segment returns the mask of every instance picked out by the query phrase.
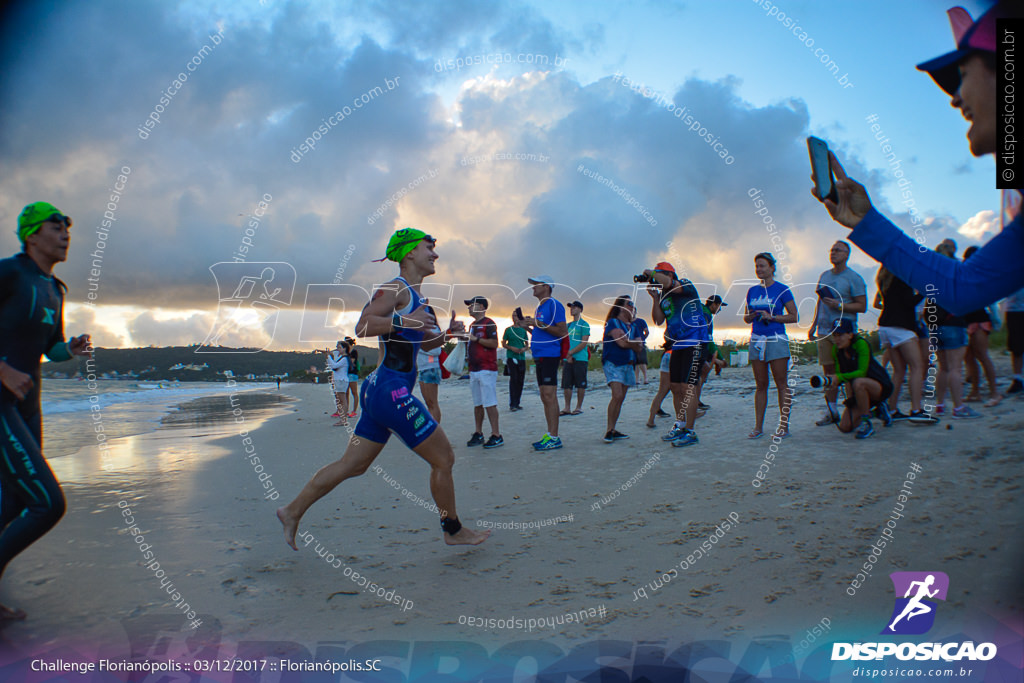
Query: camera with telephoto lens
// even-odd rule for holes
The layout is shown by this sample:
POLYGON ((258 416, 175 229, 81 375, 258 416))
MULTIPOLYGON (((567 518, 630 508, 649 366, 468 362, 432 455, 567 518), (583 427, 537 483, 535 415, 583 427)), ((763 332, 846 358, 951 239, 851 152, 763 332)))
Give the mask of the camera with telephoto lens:
POLYGON ((829 388, 832 384, 832 377, 828 376, 823 376, 815 375, 810 377, 809 381, 812 388, 829 388))
POLYGON ((633 278, 634 283, 643 283, 650 282, 651 279, 649 275, 645 274, 641 274, 639 275, 635 275, 633 278))

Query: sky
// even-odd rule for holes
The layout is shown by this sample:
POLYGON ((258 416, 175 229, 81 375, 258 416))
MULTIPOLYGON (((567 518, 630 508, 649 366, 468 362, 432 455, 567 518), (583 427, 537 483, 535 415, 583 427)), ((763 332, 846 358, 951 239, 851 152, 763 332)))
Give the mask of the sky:
MULTIPOLYGON (((665 259, 697 284, 703 297, 718 292, 730 305, 716 321, 716 337, 742 338, 742 300, 753 279, 753 254, 774 249, 801 304, 801 323, 790 327, 791 338, 805 337, 817 276, 828 267, 829 245, 847 234, 811 195, 806 136, 826 138, 851 177, 864 183, 876 207, 909 232, 912 208, 924 218, 922 237, 929 247, 950 236, 962 247, 985 242, 999 226, 994 160, 971 158, 965 136, 967 124, 942 91, 914 65, 954 48, 944 1, 838 3, 723 0, 712 2, 285 2, 30 2, 7 9, 0 30, 0 226, 0 254, 21 250, 14 232, 23 205, 48 200, 74 219, 70 257, 54 271, 69 287, 64 318, 67 335, 88 332, 100 347, 195 344, 277 349, 319 349, 354 331, 354 321, 373 286, 397 274, 394 263, 376 263, 394 229, 411 225, 437 237, 437 272, 424 290, 439 313, 477 293, 492 299, 491 317, 503 322, 514 307, 534 308, 526 277, 550 274, 559 300, 582 299, 590 325, 601 325, 612 297, 632 290, 632 276, 665 259)), ((850 265, 872 286, 877 264, 855 248, 850 265)), ((989 3, 962 3, 977 18, 989 3)), ((862 316, 861 327, 874 328, 875 312, 862 316)))

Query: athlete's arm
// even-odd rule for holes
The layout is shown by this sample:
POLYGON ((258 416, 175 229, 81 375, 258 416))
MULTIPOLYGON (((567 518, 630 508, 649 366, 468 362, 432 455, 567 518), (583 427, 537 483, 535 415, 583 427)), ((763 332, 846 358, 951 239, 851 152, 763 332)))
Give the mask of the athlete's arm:
POLYGON ((0 383, 9 390, 20 400, 24 399, 27 394, 33 387, 33 381, 31 376, 16 369, 9 365, 4 361, 0 361, 0 383))
POLYGON ((400 306, 399 299, 401 293, 408 297, 408 293, 399 291, 398 281, 391 281, 377 288, 373 293, 370 301, 364 308, 356 326, 356 337, 369 337, 386 335, 394 329, 393 317, 395 310, 400 306))

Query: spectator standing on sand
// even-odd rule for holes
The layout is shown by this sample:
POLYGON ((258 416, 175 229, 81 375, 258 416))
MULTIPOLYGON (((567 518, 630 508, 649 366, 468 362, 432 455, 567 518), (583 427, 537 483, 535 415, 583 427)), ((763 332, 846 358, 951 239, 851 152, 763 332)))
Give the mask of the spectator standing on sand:
POLYGON ((562 373, 562 385, 565 406, 560 416, 578 415, 582 413, 582 406, 587 387, 587 377, 589 354, 587 346, 590 336, 590 328, 589 323, 581 318, 583 310, 583 304, 577 300, 570 303, 568 307, 573 320, 567 324, 569 339, 569 350, 563 362, 562 373), (576 410, 570 410, 572 392, 572 388, 576 388, 576 410))
POLYGON ((512 325, 505 329, 502 340, 502 346, 506 351, 505 365, 509 380, 510 413, 522 410, 520 403, 526 375, 526 351, 529 346, 528 333, 512 315, 512 325))

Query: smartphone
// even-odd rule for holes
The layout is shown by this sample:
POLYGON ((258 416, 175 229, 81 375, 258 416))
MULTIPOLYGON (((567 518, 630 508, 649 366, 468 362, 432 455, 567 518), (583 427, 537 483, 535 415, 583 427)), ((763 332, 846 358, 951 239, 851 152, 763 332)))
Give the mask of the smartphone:
POLYGON ((807 141, 808 149, 812 170, 812 174, 815 184, 814 192, 820 202, 829 199, 835 203, 838 199, 833 174, 831 170, 827 143, 823 140, 814 136, 808 136, 807 141))
POLYGON ((827 286, 823 286, 815 292, 819 298, 832 298, 832 290, 827 286))
POLYGON ((523 315, 521 307, 517 307, 514 312, 514 317, 517 319, 523 319, 523 315))

